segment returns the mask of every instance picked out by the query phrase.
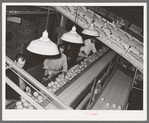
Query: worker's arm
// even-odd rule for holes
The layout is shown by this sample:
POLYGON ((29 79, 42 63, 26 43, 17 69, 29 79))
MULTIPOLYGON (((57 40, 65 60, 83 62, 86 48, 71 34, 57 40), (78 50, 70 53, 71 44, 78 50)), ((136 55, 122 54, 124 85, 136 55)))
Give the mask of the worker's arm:
POLYGON ((81 51, 84 56, 86 56, 88 55, 84 52, 86 51, 81 51))
POLYGON ((80 48, 79 56, 88 57, 88 56, 85 52, 83 47, 80 48))
POLYGON ((48 63, 48 59, 45 59, 43 63, 43 69, 48 69, 49 68, 48 63))
POLYGON ((63 60, 64 62, 63 63, 63 67, 62 72, 67 72, 68 69, 67 58, 64 54, 63 60))
POLYGON ((26 85, 24 81, 20 78, 19 79, 19 85, 22 90, 24 90, 26 87, 26 85))
POLYGON ((92 52, 95 53, 97 51, 95 47, 95 44, 93 42, 92 47, 92 52))

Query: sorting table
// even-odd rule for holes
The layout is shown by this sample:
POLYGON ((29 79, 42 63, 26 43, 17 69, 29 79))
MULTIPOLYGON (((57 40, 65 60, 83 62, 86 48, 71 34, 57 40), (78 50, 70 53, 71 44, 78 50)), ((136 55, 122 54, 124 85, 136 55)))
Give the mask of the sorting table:
MULTIPOLYGON (((85 90, 87 86, 91 83, 94 78, 98 76, 98 75, 109 63, 116 55, 117 54, 113 51, 109 51, 104 57, 100 59, 87 71, 83 74, 76 80, 70 85, 57 96, 63 103, 67 105, 71 105, 75 99, 79 96, 80 96, 80 93, 85 90)), ((59 109, 55 107, 55 106, 50 103, 44 107, 47 109, 53 109, 51 110, 57 109, 59 109)))

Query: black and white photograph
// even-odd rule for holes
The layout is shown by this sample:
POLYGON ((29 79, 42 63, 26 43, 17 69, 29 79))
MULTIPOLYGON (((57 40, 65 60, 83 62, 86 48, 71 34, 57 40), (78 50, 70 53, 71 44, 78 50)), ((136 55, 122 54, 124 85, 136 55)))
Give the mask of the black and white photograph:
POLYGON ((44 3, 2 3, 2 44, 3 56, 2 107, 2 120, 52 120, 57 119, 64 120, 99 120, 103 119, 108 120, 143 120, 147 119, 147 83, 146 76, 147 68, 146 64, 147 44, 147 26, 146 28, 147 20, 147 3, 59 3, 44 3))

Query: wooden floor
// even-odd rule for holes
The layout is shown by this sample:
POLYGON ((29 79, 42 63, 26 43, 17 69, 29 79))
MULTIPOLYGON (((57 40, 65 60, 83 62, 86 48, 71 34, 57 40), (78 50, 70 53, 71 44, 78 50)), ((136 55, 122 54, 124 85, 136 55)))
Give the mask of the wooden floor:
POLYGON ((92 110, 117 110, 118 106, 121 106, 122 109, 124 109, 127 103, 130 92, 132 82, 132 78, 123 72, 121 70, 117 69, 112 77, 109 82, 105 89, 101 95, 98 100, 93 107, 92 110), (104 101, 101 100, 104 98, 104 101))

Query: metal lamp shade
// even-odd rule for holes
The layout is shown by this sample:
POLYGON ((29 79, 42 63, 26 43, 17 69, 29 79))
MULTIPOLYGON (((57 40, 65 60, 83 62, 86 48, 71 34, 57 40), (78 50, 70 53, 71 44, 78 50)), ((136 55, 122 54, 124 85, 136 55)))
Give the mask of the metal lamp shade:
POLYGON ((61 39, 67 42, 79 44, 82 44, 83 43, 83 39, 82 38, 76 31, 76 27, 74 25, 72 29, 70 32, 64 33, 61 38, 61 39))
POLYGON ((92 23, 90 26, 82 31, 83 34, 91 36, 99 36, 99 32, 94 28, 94 24, 92 23))
POLYGON ((57 45, 51 41, 48 37, 48 34, 46 30, 43 32, 43 33, 42 37, 39 39, 34 40, 28 45, 27 50, 36 54, 45 55, 58 55, 59 53, 59 51, 57 45))

